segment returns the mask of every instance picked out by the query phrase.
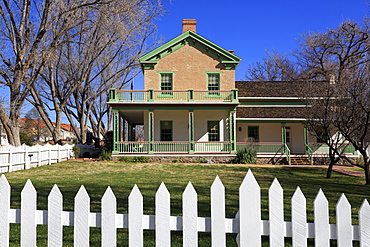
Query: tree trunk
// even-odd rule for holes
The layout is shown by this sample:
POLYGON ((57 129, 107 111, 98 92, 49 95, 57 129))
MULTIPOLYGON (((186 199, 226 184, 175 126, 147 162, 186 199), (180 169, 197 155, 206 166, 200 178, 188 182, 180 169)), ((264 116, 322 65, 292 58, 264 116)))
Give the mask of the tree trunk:
POLYGON ((365 179, 365 183, 366 185, 370 185, 370 176, 369 171, 370 161, 368 156, 366 155, 362 156, 364 157, 364 167, 365 179))

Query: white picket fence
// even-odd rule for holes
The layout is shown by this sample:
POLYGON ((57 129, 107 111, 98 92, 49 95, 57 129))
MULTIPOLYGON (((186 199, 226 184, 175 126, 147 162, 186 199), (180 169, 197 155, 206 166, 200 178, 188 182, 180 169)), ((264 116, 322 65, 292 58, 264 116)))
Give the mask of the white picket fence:
POLYGON ((30 146, 24 145, 17 147, 9 145, 4 146, 0 146, 0 173, 5 173, 13 171, 22 170, 45 165, 48 165, 66 160, 67 160, 73 156, 73 150, 72 152, 73 145, 66 144, 64 145, 53 145, 47 144, 45 145, 38 145, 30 146))
POLYGON ((270 246, 284 246, 284 237, 292 237, 293 246, 307 246, 307 238, 315 238, 315 246, 323 247, 330 246, 330 239, 337 239, 337 246, 342 247, 352 246, 352 241, 360 241, 360 246, 370 246, 370 206, 366 199, 359 210, 359 225, 351 225, 351 207, 345 195, 341 196, 336 206, 336 224, 329 224, 328 202, 323 192, 319 191, 314 201, 314 223, 307 223, 306 216, 306 199, 298 186, 291 200, 291 222, 284 222, 284 215, 283 190, 276 177, 269 190, 269 220, 261 220, 261 207, 260 188, 251 171, 248 172, 239 189, 239 212, 235 218, 225 218, 225 189, 220 179, 216 177, 211 187, 211 217, 198 217, 197 194, 190 181, 183 193, 182 216, 170 216, 170 195, 164 183, 160 185, 155 197, 155 215, 143 215, 143 197, 136 184, 128 197, 128 214, 121 214, 116 211, 116 198, 109 186, 102 198, 102 212, 90 212, 90 198, 83 185, 75 196, 74 211, 63 211, 63 197, 56 184, 52 189, 48 198, 48 210, 37 210, 37 193, 29 179, 21 193, 21 209, 10 209, 10 196, 11 188, 4 175, 0 176, 0 246, 9 246, 9 223, 20 223, 21 233, 21 246, 36 246, 36 225, 48 225, 48 246, 62 246, 63 232, 63 226, 74 226, 74 246, 89 246, 89 227, 100 227, 102 246, 116 246, 117 228, 128 228, 129 236, 129 246, 143 246, 144 242, 143 233, 144 228, 155 230, 156 240, 156 246, 165 247, 171 246, 171 231, 183 231, 183 246, 188 247, 198 246, 198 232, 211 232, 212 246, 226 246, 226 233, 238 233, 237 241, 240 246, 256 247, 261 246, 261 236, 270 236, 270 246))

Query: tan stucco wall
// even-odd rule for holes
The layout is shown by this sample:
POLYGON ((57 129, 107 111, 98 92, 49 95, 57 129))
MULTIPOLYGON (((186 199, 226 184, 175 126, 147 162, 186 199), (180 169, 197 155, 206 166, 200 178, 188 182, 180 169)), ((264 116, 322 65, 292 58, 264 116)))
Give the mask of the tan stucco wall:
MULTIPOLYGON (((208 141, 207 128, 207 121, 220 121, 220 141, 229 141, 227 126, 229 111, 225 110, 194 110, 194 141, 208 141)), ((155 141, 160 141, 160 121, 173 121, 173 141, 188 141, 189 137, 188 122, 188 118, 189 110, 154 110, 154 121, 155 125, 154 129, 155 137, 155 141)), ((148 126, 148 110, 144 112, 144 125, 148 126)), ((144 129, 145 141, 148 141, 148 127, 147 127, 144 129)))
POLYGON ((160 90, 160 75, 158 72, 170 71, 175 72, 173 75, 173 90, 186 90, 190 89, 199 90, 207 90, 207 76, 205 72, 213 71, 217 72, 221 71, 220 78, 220 90, 230 90, 235 88, 235 79, 234 70, 223 70, 223 65, 217 60, 216 60, 207 54, 190 45, 185 45, 185 46, 175 51, 169 55, 159 60, 154 70, 144 70, 144 89, 147 90, 149 89, 160 90))

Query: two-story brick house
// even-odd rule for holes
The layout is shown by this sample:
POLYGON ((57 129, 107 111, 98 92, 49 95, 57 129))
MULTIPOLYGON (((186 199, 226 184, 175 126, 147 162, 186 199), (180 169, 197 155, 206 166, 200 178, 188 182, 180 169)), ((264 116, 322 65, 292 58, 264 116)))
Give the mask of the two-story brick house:
POLYGON ((144 91, 119 91, 111 89, 109 103, 113 113, 113 136, 114 140, 113 155, 146 155, 152 157, 168 157, 167 160, 178 159, 172 157, 190 157, 193 161, 203 157, 210 157, 219 161, 231 161, 238 149, 253 142, 257 148, 259 156, 269 158, 278 157, 288 157, 292 154, 305 154, 309 143, 313 138, 305 126, 305 118, 302 110, 305 106, 294 89, 298 84, 289 85, 285 82, 235 82, 235 70, 240 61, 233 51, 225 50, 196 33, 196 20, 183 20, 183 33, 139 59, 144 76, 144 91), (140 128, 144 133, 139 138, 137 133, 140 128))

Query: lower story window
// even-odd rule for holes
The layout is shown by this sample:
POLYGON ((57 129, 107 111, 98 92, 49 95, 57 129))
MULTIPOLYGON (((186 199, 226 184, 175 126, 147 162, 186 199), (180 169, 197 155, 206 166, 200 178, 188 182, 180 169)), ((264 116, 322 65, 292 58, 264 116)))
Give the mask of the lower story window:
POLYGON ((254 142, 258 142, 259 140, 259 126, 248 126, 248 140, 254 142))
POLYGON ((213 141, 220 141, 219 125, 219 121, 208 121, 208 141, 212 142, 213 141))
POLYGON ((161 121, 160 124, 160 141, 172 141, 172 121, 161 121))

